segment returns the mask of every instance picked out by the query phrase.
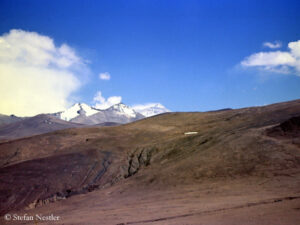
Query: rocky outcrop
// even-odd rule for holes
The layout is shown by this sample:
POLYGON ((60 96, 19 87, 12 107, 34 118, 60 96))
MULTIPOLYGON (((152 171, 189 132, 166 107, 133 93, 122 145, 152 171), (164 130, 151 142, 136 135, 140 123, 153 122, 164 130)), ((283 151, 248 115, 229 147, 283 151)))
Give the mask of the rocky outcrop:
POLYGON ((145 167, 150 165, 152 156, 157 150, 157 148, 155 147, 147 147, 143 148, 139 148, 137 149, 132 153, 130 154, 127 160, 127 164, 122 166, 121 167, 121 173, 125 179, 129 177, 132 176, 138 172, 141 167, 145 166, 145 167))
POLYGON ((300 116, 295 116, 297 117, 293 117, 281 123, 280 124, 280 125, 273 127, 267 130, 268 135, 273 136, 281 136, 294 137, 298 137, 300 134, 300 116))

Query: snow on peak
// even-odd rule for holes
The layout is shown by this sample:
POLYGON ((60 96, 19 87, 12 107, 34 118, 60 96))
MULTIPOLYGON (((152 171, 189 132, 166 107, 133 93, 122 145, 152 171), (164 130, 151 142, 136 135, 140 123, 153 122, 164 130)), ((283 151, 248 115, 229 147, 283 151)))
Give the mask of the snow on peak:
POLYGON ((136 112, 140 113, 146 117, 148 117, 163 113, 170 112, 170 110, 166 108, 166 107, 159 103, 147 103, 149 104, 141 105, 136 105, 132 107, 136 112))
POLYGON ((56 114, 59 118, 64 120, 69 121, 81 115, 86 115, 84 116, 88 117, 97 113, 102 112, 111 112, 117 115, 124 116, 130 119, 136 118, 134 119, 140 118, 143 114, 143 116, 148 117, 163 113, 170 112, 170 110, 166 108, 166 107, 159 103, 151 103, 143 105, 136 105, 132 107, 130 107, 122 103, 115 104, 110 107, 106 109, 98 109, 94 107, 92 107, 84 103, 76 103, 71 107, 69 108, 64 111, 57 113, 56 114))
POLYGON ((122 103, 118 103, 120 104, 116 104, 107 109, 107 110, 111 110, 116 111, 116 113, 120 115, 124 115, 128 117, 135 118, 137 115, 136 111, 131 108, 128 106, 122 103))
POLYGON ((62 112, 59 114, 60 118, 64 120, 69 121, 74 118, 80 115, 90 116, 99 112, 100 111, 84 103, 77 103, 75 104, 66 110, 62 112))

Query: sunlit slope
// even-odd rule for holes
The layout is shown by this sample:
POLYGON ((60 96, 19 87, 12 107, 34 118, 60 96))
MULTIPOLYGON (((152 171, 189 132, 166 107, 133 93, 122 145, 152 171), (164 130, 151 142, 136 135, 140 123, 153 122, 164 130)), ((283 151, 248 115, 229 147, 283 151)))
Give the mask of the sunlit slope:
MULTIPOLYGON (((245 177, 258 177, 263 179, 279 176, 299 176, 300 168, 300 151, 298 143, 299 137, 287 137, 283 139, 270 134, 269 130, 292 118, 300 117, 300 100, 262 107, 248 108, 233 110, 198 113, 167 113, 120 126, 110 127, 72 128, 0 144, 1 177, 6 179, 1 181, 1 211, 6 212, 10 210, 23 208, 30 205, 32 207, 94 190, 105 187, 113 186, 121 182, 135 182, 138 186, 153 187, 165 187, 182 184, 192 184, 209 179, 239 179, 245 177), (29 198, 23 193, 31 193, 29 198), (184 133, 193 132, 190 136, 184 133)), ((296 186, 300 183, 296 181, 290 186, 296 186)))

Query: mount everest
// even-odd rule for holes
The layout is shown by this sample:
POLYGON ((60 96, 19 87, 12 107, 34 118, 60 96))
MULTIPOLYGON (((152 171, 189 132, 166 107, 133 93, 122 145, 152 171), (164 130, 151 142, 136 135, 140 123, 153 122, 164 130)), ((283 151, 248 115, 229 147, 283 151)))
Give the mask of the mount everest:
POLYGON ((58 130, 77 127, 98 125, 99 126, 111 126, 128 123, 141 119, 170 111, 160 104, 150 104, 143 106, 138 106, 130 107, 122 103, 116 104, 106 109, 102 110, 88 105, 84 103, 77 103, 64 111, 54 113, 42 114, 31 117, 17 117, 13 115, 9 116, 0 114, 0 142, 9 140, 19 138, 46 133, 58 130))
POLYGON ((112 106, 107 109, 103 110, 97 109, 88 105, 84 103, 77 103, 68 109, 62 112, 54 113, 53 115, 61 119, 66 121, 88 125, 94 125, 109 122, 122 124, 132 122, 136 120, 142 119, 146 117, 141 114, 136 112, 131 108, 122 103, 117 104, 112 106))
POLYGON ((109 122, 121 124, 132 122, 141 119, 170 111, 160 104, 150 104, 143 106, 138 106, 130 107, 122 103, 116 104, 106 109, 102 110, 88 105, 84 103, 77 103, 64 111, 52 114, 53 115, 63 120, 87 125, 93 125, 105 123, 109 122))

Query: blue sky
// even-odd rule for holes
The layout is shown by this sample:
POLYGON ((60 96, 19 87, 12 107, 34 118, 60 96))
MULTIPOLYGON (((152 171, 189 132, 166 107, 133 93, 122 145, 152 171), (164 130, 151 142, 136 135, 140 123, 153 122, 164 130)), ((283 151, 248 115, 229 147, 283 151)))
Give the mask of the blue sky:
POLYGON ((174 0, 166 1, 162 0, 120 1, 8 1, 0 0, 0 35, 7 33, 12 29, 34 32, 52 38, 57 46, 66 44, 76 51, 77 56, 83 58, 88 72, 82 79, 80 86, 68 96, 93 105, 93 98, 99 90, 104 97, 122 96, 122 101, 129 105, 160 102, 172 111, 201 111, 225 108, 235 108, 267 104, 300 98, 300 73, 291 63, 271 65, 248 62, 247 66, 242 66, 241 62, 255 53, 276 51, 289 52, 288 43, 300 40, 300 1, 242 1, 195 1, 191 0, 179 1, 174 0), (275 43, 280 42, 281 48, 274 49, 263 46, 265 42, 275 43), (100 80, 98 74, 107 72, 111 75, 111 80, 100 80))

